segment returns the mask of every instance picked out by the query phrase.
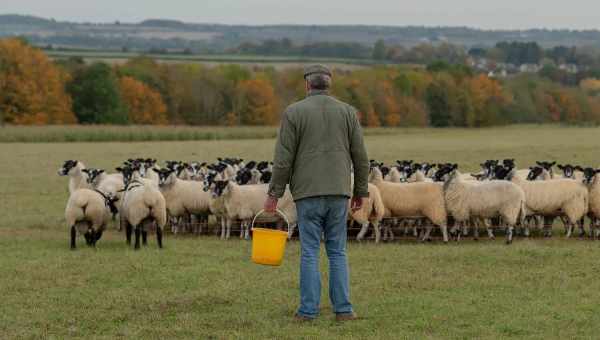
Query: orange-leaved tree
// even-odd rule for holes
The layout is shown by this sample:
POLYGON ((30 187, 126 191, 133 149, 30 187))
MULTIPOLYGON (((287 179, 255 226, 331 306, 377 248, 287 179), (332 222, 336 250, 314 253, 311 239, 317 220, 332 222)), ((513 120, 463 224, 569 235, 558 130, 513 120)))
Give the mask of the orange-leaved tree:
POLYGON ((0 39, 0 116, 0 123, 4 122, 16 124, 71 124, 77 121, 71 107, 71 99, 65 91, 65 84, 68 76, 63 72, 40 50, 30 46, 19 38, 0 39))
POLYGON ((268 80, 260 78, 241 81, 237 87, 237 98, 235 102, 234 110, 239 121, 238 124, 249 125, 275 125, 278 121, 277 104, 277 100, 274 89, 268 80))
POLYGON ((127 107, 128 111, 129 122, 136 124, 166 124, 168 121, 166 111, 166 106, 160 94, 145 84, 131 77, 125 76, 120 79, 120 88, 123 101, 127 107))

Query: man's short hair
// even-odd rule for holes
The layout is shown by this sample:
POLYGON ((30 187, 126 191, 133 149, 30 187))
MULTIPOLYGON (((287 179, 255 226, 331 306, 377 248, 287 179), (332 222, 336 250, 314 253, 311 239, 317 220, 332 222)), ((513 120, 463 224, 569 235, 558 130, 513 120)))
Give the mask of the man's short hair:
POLYGON ((321 90, 326 90, 330 88, 331 84, 331 78, 329 75, 322 73, 315 73, 307 76, 306 79, 310 88, 310 89, 321 90))

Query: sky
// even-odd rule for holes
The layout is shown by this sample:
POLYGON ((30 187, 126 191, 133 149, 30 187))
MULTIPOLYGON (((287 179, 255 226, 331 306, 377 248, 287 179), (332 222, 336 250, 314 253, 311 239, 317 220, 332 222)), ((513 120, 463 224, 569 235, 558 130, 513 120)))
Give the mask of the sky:
POLYGON ((600 0, 571 0, 567 1, 549 0, 375 0, 302 0, 169 0, 165 1, 149 0, 0 0, 0 14, 26 14, 71 21, 110 22, 117 20, 124 22, 136 22, 149 18, 166 18, 189 22, 262 25, 275 24, 351 24, 404 26, 408 25, 441 26, 464 26, 487 29, 567 28, 572 29, 600 29, 600 0))

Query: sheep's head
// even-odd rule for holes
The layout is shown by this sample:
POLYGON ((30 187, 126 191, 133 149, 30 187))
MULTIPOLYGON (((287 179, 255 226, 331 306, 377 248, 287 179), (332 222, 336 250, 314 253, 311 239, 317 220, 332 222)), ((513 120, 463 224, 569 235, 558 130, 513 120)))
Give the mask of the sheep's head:
POLYGON ((99 181, 99 177, 106 171, 102 169, 86 168, 88 169, 83 169, 82 171, 86 173, 88 177, 87 178, 87 183, 90 184, 95 184, 98 179, 99 181))
POLYGON ((456 164, 451 164, 453 165, 444 166, 438 169, 434 175, 434 181, 437 182, 446 182, 454 178, 456 174, 456 170, 458 169, 458 165, 456 164))
POLYGON ((501 165, 497 165, 493 170, 491 177, 492 179, 505 180, 509 180, 510 178, 510 174, 512 173, 513 169, 512 167, 506 167, 501 165))
POLYGON ((225 194, 226 194, 228 186, 229 186, 229 180, 225 180, 223 181, 219 180, 214 182, 214 185, 211 186, 211 193, 213 198, 217 198, 225 194))
MULTIPOLYGON (((515 159, 504 159, 502 163, 502 165, 508 168, 515 168, 516 164, 515 163, 515 159)), ((495 165, 497 165, 496 163, 495 165)))
POLYGON ((266 170, 261 173, 260 182, 265 183, 270 183, 272 176, 272 172, 268 170, 266 170))
POLYGON ((269 163, 265 161, 261 161, 263 162, 259 162, 256 166, 256 168, 260 171, 266 170, 269 166, 269 163))
POLYGON ((59 167, 58 174, 60 176, 66 176, 70 174, 72 169, 73 169, 77 166, 78 162, 77 160, 67 160, 67 162, 66 160, 60 169, 59 167))
POLYGON ((556 164, 556 162, 541 161, 537 161, 536 164, 546 170, 550 172, 551 171, 552 171, 553 166, 557 165, 556 164))
POLYGON ((162 168, 157 170, 158 175, 159 179, 159 186, 163 186, 171 184, 174 180, 174 175, 176 172, 175 170, 167 168, 162 168))
POLYGON ((527 177, 527 180, 532 181, 538 180, 543 174, 546 169, 544 167, 540 166, 529 167, 530 170, 527 177))
POLYGON ((205 177, 203 182, 204 184, 204 188, 202 189, 206 192, 208 192, 212 187, 218 178, 219 174, 218 172, 211 170, 209 170, 209 171, 205 177))
POLYGON ((597 174, 600 173, 600 169, 596 169, 588 167, 584 169, 582 169, 584 176, 584 182, 587 184, 591 184, 594 180, 595 179, 597 174))
POLYGON ((244 185, 249 183, 252 178, 252 174, 250 170, 244 168, 237 172, 235 179, 236 183, 240 185, 244 185))

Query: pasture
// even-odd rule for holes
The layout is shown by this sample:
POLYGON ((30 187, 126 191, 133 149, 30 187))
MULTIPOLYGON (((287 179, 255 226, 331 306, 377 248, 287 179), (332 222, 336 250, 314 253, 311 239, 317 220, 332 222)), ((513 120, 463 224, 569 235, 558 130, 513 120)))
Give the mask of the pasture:
MULTIPOLYGON (((225 242, 210 236, 165 236, 165 249, 159 251, 152 236, 148 247, 136 252, 125 246, 124 235, 110 229, 95 251, 84 246, 80 238, 78 251, 70 251, 63 213, 67 197, 67 179, 56 176, 58 167, 67 159, 80 159, 88 166, 111 169, 128 157, 150 157, 159 159, 212 160, 220 156, 238 156, 248 159, 271 159, 274 140, 261 134, 260 139, 141 142, 0 143, 0 269, 3 300, 0 306, 0 338, 246 338, 253 339, 276 338, 412 338, 594 338, 599 320, 600 291, 596 288, 600 242, 564 238, 557 230, 553 239, 517 239, 508 247, 500 237, 497 241, 463 239, 460 244, 419 244, 411 240, 378 245, 349 243, 353 303, 362 320, 344 324, 335 324, 327 297, 327 274, 323 275, 322 315, 315 323, 298 324, 291 320, 298 302, 299 243, 289 243, 282 268, 261 267, 250 263, 250 242, 234 239, 225 242)), ((598 128, 569 128, 554 126, 518 126, 475 130, 453 129, 424 129, 368 130, 366 140, 370 157, 389 163, 397 159, 457 162, 463 170, 476 171, 480 160, 514 158, 520 168, 539 160, 554 160, 592 166, 600 165, 598 128)), ((326 269, 325 255, 321 266, 326 269)), ((11 132, 2 128, 0 134, 11 132)))

